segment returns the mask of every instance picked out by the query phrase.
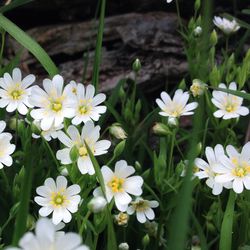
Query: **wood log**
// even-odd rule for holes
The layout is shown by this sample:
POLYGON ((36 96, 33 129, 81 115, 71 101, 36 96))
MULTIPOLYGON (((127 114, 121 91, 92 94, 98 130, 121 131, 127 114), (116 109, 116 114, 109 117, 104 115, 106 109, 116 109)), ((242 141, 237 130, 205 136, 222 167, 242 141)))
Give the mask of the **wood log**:
MULTIPOLYGON (((107 91, 111 89, 117 84, 118 80, 131 75, 131 66, 133 61, 138 57, 142 63, 142 69, 138 77, 138 82, 143 87, 149 91, 149 84, 153 89, 158 88, 167 81, 174 82, 182 77, 187 71, 187 65, 183 51, 183 45, 180 36, 177 31, 177 15, 163 12, 150 12, 145 14, 133 13, 109 17, 105 19, 105 23, 100 80, 102 90, 107 91)), ((65 77, 66 81, 75 80, 81 83, 84 65, 83 54, 89 51, 89 62, 86 77, 87 82, 91 82, 96 35, 96 28, 97 24, 93 21, 82 22, 38 27, 27 31, 46 51, 58 65, 61 74, 65 77)), ((26 71, 35 73, 41 79, 48 76, 47 75, 35 58, 25 49, 21 59, 22 64, 26 71)), ((13 39, 8 38, 8 54, 10 58, 19 50, 20 46, 13 39)))

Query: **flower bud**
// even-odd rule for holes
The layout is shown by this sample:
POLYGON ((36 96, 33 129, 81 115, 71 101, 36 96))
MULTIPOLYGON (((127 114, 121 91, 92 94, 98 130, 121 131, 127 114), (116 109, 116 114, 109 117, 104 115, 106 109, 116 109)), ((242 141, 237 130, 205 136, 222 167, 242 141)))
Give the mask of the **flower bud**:
POLYGON ((197 26, 194 30, 194 34, 197 38, 198 37, 202 34, 202 28, 199 26, 197 26))
POLYGON ((116 223, 120 226, 126 226, 128 222, 129 216, 127 213, 120 212, 120 213, 114 216, 115 220, 116 223))
POLYGON ((201 4, 201 0, 197 0, 195 1, 195 5, 194 8, 195 6, 195 11, 198 11, 200 8, 201 4))
POLYGON ((190 88, 190 92, 191 91, 193 96, 195 97, 203 95, 204 92, 206 88, 206 84, 204 84, 201 80, 197 79, 194 79, 190 88))
POLYGON ((215 46, 216 45, 218 41, 217 32, 214 30, 213 30, 210 37, 210 42, 212 46, 215 46))
POLYGON ((119 249, 120 250, 129 250, 129 245, 125 242, 121 243, 120 243, 118 247, 119 249))
POLYGON ((154 134, 163 136, 170 135, 171 133, 170 129, 165 124, 161 123, 156 123, 153 127, 152 129, 154 134))
POLYGON ((101 196, 97 196, 93 198, 92 198, 90 202, 88 204, 88 209, 94 213, 99 213, 99 212, 103 211, 106 206, 107 202, 105 198, 101 196))
POLYGON ((177 118, 175 117, 169 117, 168 119, 168 123, 169 127, 174 128, 178 127, 179 126, 179 122, 177 118))
POLYGON ((16 131, 16 126, 18 127, 18 131, 20 131, 24 126, 24 121, 22 119, 18 119, 17 121, 16 117, 12 117, 9 122, 9 125, 10 129, 16 131))
POLYGON ((119 123, 114 123, 109 129, 110 134, 114 136, 114 137, 118 139, 122 139, 122 140, 127 138, 127 134, 126 133, 119 123))
POLYGON ((67 168, 65 166, 61 166, 59 170, 62 176, 63 175, 64 176, 68 176, 69 174, 67 168))
POLYGON ((147 234, 143 237, 142 242, 142 244, 144 248, 144 249, 148 246, 150 242, 150 238, 148 234, 147 234))
POLYGON ((134 72, 137 73, 140 71, 141 67, 141 63, 139 59, 137 58, 133 63, 132 67, 134 72))

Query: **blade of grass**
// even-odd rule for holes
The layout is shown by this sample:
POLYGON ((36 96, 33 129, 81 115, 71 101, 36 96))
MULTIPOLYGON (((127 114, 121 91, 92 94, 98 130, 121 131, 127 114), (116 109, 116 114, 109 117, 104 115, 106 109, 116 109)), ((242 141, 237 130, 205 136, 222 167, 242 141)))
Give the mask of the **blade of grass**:
POLYGON ((1 7, 0 9, 0 13, 3 13, 11 10, 18 7, 26 4, 35 0, 16 0, 7 5, 1 7))
POLYGON ((20 28, 7 18, 1 14, 0 15, 0 27, 1 27, 8 33, 18 42, 32 53, 38 60, 49 74, 51 76, 53 76, 58 73, 58 70, 54 63, 49 56, 41 46, 22 30, 20 28))
POLYGON ((95 87, 95 88, 98 93, 99 81, 99 71, 101 59, 102 45, 103 36, 104 26, 105 11, 106 5, 106 0, 99 0, 103 2, 101 2, 101 7, 100 14, 98 31, 96 45, 94 62, 93 75, 92 79, 92 83, 95 87))
POLYGON ((234 95, 241 97, 249 101, 250 101, 250 94, 244 92, 228 89, 214 87, 210 87, 210 88, 220 91, 234 95))

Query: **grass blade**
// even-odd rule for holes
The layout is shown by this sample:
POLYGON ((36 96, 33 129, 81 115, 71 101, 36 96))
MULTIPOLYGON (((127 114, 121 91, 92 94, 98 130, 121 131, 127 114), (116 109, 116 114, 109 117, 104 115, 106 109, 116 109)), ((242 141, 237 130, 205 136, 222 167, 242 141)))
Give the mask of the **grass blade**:
POLYGON ((22 30, 20 28, 7 18, 1 14, 0 15, 0 27, 1 27, 8 33, 18 42, 27 49, 35 56, 45 69, 51 77, 58 73, 58 70, 54 63, 49 56, 41 46, 22 30))
POLYGON ((101 6, 100 14, 98 31, 96 45, 94 62, 93 75, 92 79, 92 83, 95 87, 96 91, 98 91, 99 81, 99 71, 101 59, 102 45, 103 36, 104 26, 105 11, 106 5, 106 0, 100 0, 102 1, 101 6))
POLYGON ((3 13, 11 10, 18 7, 26 4, 35 0, 16 0, 12 2, 11 3, 0 8, 0 13, 3 13))

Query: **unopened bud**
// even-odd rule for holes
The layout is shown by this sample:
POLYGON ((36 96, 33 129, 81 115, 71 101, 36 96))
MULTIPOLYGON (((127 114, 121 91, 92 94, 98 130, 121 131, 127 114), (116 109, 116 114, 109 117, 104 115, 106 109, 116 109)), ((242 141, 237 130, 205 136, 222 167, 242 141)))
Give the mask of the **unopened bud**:
POLYGON ((214 30, 213 30, 210 37, 210 42, 212 46, 215 46, 216 45, 218 41, 217 32, 214 30))
POLYGON ((143 237, 142 241, 142 245, 144 246, 145 249, 149 244, 150 242, 150 238, 148 234, 147 234, 143 237))
POLYGON ((152 129, 154 134, 163 136, 170 135, 171 133, 170 129, 169 128, 169 127, 162 123, 156 123, 153 127, 152 129))
POLYGON ((115 220, 116 223, 120 226, 126 226, 128 222, 129 216, 127 213, 120 212, 120 213, 114 216, 115 220))
POLYGON ((9 125, 10 129, 16 131, 16 129, 17 131, 16 126, 18 126, 18 131, 20 131, 24 126, 24 121, 22 119, 18 119, 17 121, 16 117, 14 117, 10 119, 9 125))
POLYGON ((106 206, 107 202, 105 198, 101 196, 97 196, 93 198, 92 198, 90 202, 89 201, 88 206, 89 210, 93 212, 94 213, 98 213, 102 211, 103 211, 103 210, 106 206))
POLYGON ((63 175, 64 176, 68 176, 69 174, 67 168, 65 166, 61 166, 59 170, 62 176, 63 175))
POLYGON ((178 127, 179 126, 179 122, 177 118, 175 117, 169 117, 168 119, 168 123, 169 127, 174 128, 178 127))
POLYGON ((141 67, 141 63, 139 59, 137 58, 133 63, 132 67, 134 72, 138 73, 140 71, 141 67))
POLYGON ((206 84, 204 84, 201 80, 197 79, 194 79, 190 88, 190 90, 193 96, 195 97, 203 95, 204 92, 206 88, 206 84))
POLYGON ((194 30, 194 34, 197 38, 198 37, 202 34, 202 28, 199 26, 197 26, 194 30))
POLYGON ((125 242, 121 243, 120 243, 118 247, 119 249, 120 250, 129 250, 129 245, 125 242))
POLYGON ((110 134, 114 136, 114 137, 118 139, 122 139, 122 140, 127 138, 127 134, 124 130, 119 123, 114 123, 109 129, 110 134))

